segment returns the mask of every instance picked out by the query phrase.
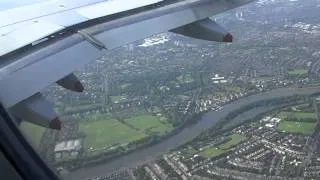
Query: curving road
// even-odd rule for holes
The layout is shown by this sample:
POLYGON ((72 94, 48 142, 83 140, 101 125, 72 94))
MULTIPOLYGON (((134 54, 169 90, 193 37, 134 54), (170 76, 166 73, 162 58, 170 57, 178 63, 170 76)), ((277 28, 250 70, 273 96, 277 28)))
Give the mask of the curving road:
MULTIPOLYGON (((163 154, 171 149, 173 149, 191 140, 195 137, 199 135, 203 130, 216 124, 217 120, 218 120, 225 116, 229 113, 237 109, 242 106, 245 106, 258 101, 281 97, 288 97, 294 95, 306 95, 315 93, 320 91, 320 87, 308 87, 304 88, 285 88, 277 89, 265 92, 242 98, 231 103, 223 106, 222 110, 208 112, 203 115, 198 123, 191 126, 187 127, 178 133, 159 143, 134 152, 128 154, 120 157, 109 162, 104 164, 100 164, 92 167, 81 168, 74 171, 64 176, 65 179, 85 179, 90 177, 94 177, 109 174, 107 173, 120 168, 127 167, 134 167, 143 162, 154 159, 157 156, 163 154)), ((262 111, 255 111, 251 113, 259 114, 262 111)), ((250 116, 254 116, 254 114, 250 114, 250 116)), ((236 121, 240 119, 235 118, 236 121)))

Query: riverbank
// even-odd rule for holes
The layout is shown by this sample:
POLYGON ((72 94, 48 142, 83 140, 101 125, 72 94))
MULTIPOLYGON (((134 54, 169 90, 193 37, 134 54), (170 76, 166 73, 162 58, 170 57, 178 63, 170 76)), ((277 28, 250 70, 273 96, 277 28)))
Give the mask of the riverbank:
POLYGON ((190 141, 194 138, 198 136, 204 130, 215 125, 218 121, 232 112, 235 111, 241 107, 247 106, 256 102, 264 100, 273 99, 281 97, 288 97, 296 95, 310 95, 320 93, 320 87, 308 87, 304 88, 287 88, 277 89, 253 95, 237 100, 225 105, 221 110, 217 111, 213 111, 203 114, 200 121, 193 125, 187 127, 183 129, 178 133, 170 137, 165 140, 151 146, 146 147, 138 151, 135 151, 115 159, 107 163, 85 168, 81 168, 74 171, 70 173, 65 176, 66 179, 84 179, 89 177, 93 177, 106 174, 111 171, 113 171, 125 167, 134 167, 139 164, 155 158, 155 157, 180 146, 190 141))

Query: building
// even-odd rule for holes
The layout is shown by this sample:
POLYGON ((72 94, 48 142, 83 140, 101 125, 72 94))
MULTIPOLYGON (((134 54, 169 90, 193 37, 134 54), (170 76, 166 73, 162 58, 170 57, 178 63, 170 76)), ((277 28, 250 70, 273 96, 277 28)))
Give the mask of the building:
POLYGON ((227 83, 229 81, 225 79, 226 78, 218 75, 219 74, 214 74, 216 75, 210 79, 212 80, 214 84, 225 83, 227 83))
POLYGON ((58 142, 55 146, 54 151, 55 155, 55 159, 59 161, 60 160, 62 160, 66 158, 76 158, 79 154, 82 148, 82 144, 80 139, 72 139, 74 140, 69 140, 58 142))

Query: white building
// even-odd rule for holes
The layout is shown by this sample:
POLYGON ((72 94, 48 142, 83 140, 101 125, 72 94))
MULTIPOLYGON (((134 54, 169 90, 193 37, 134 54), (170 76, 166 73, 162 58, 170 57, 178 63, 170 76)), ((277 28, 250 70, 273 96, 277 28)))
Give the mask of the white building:
POLYGON ((213 80, 214 85, 215 84, 223 83, 227 83, 229 81, 225 79, 226 78, 218 75, 218 74, 214 74, 216 75, 210 79, 213 80))
POLYGON ((78 156, 80 151, 82 148, 81 140, 80 139, 76 139, 74 140, 70 140, 62 141, 56 144, 54 149, 56 160, 62 159, 66 157, 76 157, 78 156))

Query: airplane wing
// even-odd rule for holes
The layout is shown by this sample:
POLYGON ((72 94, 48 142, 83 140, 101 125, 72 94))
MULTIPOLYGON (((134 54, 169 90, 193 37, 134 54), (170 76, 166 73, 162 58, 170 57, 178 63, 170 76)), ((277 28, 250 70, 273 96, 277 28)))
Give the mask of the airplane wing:
POLYGON ((61 129, 57 114, 53 110, 52 105, 44 99, 40 92, 44 88, 54 82, 70 90, 81 92, 84 88, 78 79, 72 72, 92 60, 96 60, 108 51, 128 43, 136 41, 161 32, 169 31, 191 37, 205 40, 223 42, 232 42, 232 36, 225 29, 209 18, 214 15, 227 10, 252 2, 254 0, 137 0, 133 1, 123 0, 57 0, 43 2, 11 9, 0 12, 0 101, 15 117, 23 119, 39 125, 55 129, 61 129))

